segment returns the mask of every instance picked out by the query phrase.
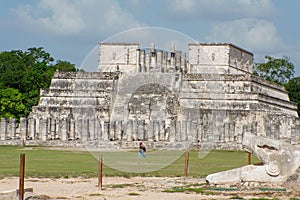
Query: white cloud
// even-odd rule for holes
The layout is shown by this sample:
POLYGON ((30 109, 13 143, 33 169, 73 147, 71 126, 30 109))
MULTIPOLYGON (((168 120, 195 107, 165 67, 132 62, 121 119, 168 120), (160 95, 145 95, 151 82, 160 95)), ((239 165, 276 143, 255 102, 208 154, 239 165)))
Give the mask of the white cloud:
POLYGON ((171 0, 173 1, 168 1, 169 9, 169 13, 171 17, 176 18, 176 20, 180 19, 184 20, 188 19, 193 20, 216 20, 226 20, 238 18, 245 18, 254 17, 259 18, 264 17, 268 17, 273 15, 275 11, 275 7, 271 0, 200 0, 175 0, 177 1, 171 0))
MULTIPOLYGON (((168 2, 170 6, 169 15, 173 17, 173 20, 180 21, 180 20, 185 21, 189 20, 196 23, 205 21, 210 23, 209 34, 204 38, 208 42, 230 42, 252 50, 260 52, 271 51, 275 52, 279 48, 283 48, 283 44, 277 32, 275 25, 271 21, 271 19, 277 12, 276 8, 271 0, 191 0, 176 0, 173 2, 168 2)), ((194 27, 197 28, 201 30, 201 27, 194 27)))
POLYGON ((118 3, 112 0, 78 0, 74 1, 68 0, 60 1, 62 0, 42 0, 34 5, 22 5, 17 8, 12 10, 13 15, 29 30, 32 30, 44 34, 67 35, 77 35, 82 34, 93 35, 97 35, 101 32, 102 35, 109 34, 129 28, 141 26, 139 22, 132 17, 128 12, 120 7, 118 3))
POLYGON ((56 0, 50 1, 45 0, 38 2, 36 6, 25 5, 19 6, 17 9, 13 10, 13 14, 21 21, 24 26, 31 30, 40 31, 46 33, 51 33, 60 35, 64 35, 75 34, 79 32, 84 29, 84 24, 79 12, 72 6, 66 1, 62 1, 56 0), (47 13, 48 15, 43 14, 47 13))
POLYGON ((210 42, 224 42, 224 41, 233 43, 241 46, 246 47, 252 51, 263 52, 275 52, 279 50, 277 49, 282 49, 284 45, 277 33, 275 25, 269 21, 257 19, 241 19, 239 20, 235 20, 224 22, 218 22, 213 24, 211 30, 210 34, 205 39, 210 42))

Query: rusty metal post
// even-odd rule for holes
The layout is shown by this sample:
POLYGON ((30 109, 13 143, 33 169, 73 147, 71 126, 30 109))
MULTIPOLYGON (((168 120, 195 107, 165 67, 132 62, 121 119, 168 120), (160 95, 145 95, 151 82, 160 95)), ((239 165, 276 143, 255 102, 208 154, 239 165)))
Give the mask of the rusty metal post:
POLYGON ((102 190, 102 172, 103 166, 102 168, 103 164, 103 160, 102 153, 99 157, 98 168, 98 189, 101 190, 102 190))
POLYGON ((23 200, 24 198, 24 179, 25 163, 25 154, 20 154, 20 171, 19 186, 19 200, 23 200))
POLYGON ((189 162, 189 151, 186 151, 185 158, 185 166, 184 171, 184 175, 186 178, 188 174, 189 162))
POLYGON ((248 165, 252 164, 251 163, 251 153, 248 152, 248 165))

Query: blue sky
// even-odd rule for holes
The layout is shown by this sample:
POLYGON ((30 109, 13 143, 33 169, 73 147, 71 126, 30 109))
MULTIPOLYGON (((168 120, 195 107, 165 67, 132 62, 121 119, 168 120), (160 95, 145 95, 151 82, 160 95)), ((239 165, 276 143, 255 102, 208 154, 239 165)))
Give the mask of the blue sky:
MULTIPOLYGON (((119 0, 29 0, 25 1, 19 0, 2 1, 0 9, 0 51, 9 51, 13 49, 20 49, 25 50, 31 47, 43 47, 57 60, 67 60, 79 67, 88 54, 99 42, 104 41, 111 36, 127 30, 144 27, 160 27, 177 31, 185 34, 196 41, 208 43, 232 43, 254 53, 256 62, 262 62, 265 55, 270 55, 276 57, 288 56, 295 65, 296 76, 300 76, 300 28, 298 20, 300 16, 298 9, 300 8, 300 1, 292 0, 188 0, 166 0, 162 1, 156 0, 119 0)), ((138 43, 141 38, 135 34, 133 37, 138 43)))

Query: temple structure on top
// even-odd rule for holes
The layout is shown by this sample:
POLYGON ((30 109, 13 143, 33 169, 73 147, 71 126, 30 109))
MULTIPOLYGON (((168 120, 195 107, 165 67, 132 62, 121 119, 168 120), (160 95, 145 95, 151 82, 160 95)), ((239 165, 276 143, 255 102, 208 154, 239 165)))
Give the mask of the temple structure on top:
POLYGON ((297 105, 289 100, 288 94, 282 86, 266 81, 253 75, 253 54, 232 44, 189 44, 187 52, 179 51, 173 44, 168 52, 156 48, 152 43, 148 49, 141 49, 138 43, 99 43, 99 63, 97 72, 56 72, 52 80, 50 88, 41 90, 41 96, 39 104, 34 107, 28 119, 22 118, 18 129, 15 120, 2 119, 0 127, 0 141, 13 141, 19 138, 28 143, 39 143, 55 145, 75 145, 86 144, 98 147, 112 144, 124 147, 133 147, 135 141, 140 140, 147 142, 147 146, 160 147, 181 142, 189 142, 193 145, 206 146, 210 148, 235 149, 241 149, 243 137, 246 132, 259 136, 264 136, 282 140, 292 144, 300 144, 300 123, 297 113, 297 105))

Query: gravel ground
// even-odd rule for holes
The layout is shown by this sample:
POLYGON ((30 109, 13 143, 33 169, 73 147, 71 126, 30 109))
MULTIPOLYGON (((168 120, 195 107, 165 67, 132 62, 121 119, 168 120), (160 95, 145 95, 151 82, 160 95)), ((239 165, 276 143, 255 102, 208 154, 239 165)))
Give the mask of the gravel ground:
MULTIPOLYGON (((119 177, 103 177, 103 188, 100 192, 97 185, 98 181, 97 178, 61 178, 57 179, 49 178, 31 178, 25 179, 25 188, 33 188, 33 192, 25 192, 25 199, 38 199, 42 200, 51 199, 76 199, 80 200, 84 199, 95 200, 133 200, 137 199, 150 200, 156 199, 161 200, 182 200, 221 199, 229 199, 235 196, 243 197, 244 199, 257 198, 274 198, 283 199, 300 198, 300 189, 298 190, 294 188, 285 192, 264 191, 252 190, 218 191, 214 191, 214 194, 198 194, 194 191, 183 191, 179 188, 194 188, 205 187, 205 180, 203 179, 177 177, 173 178, 165 177, 133 177, 129 178, 119 177), (174 187, 180 189, 175 193, 174 187), (174 192, 165 192, 165 190, 170 190, 174 192)), ((19 181, 18 177, 12 177, 8 178, 0 179, 0 200, 18 199, 15 192, 18 187, 19 181)))

